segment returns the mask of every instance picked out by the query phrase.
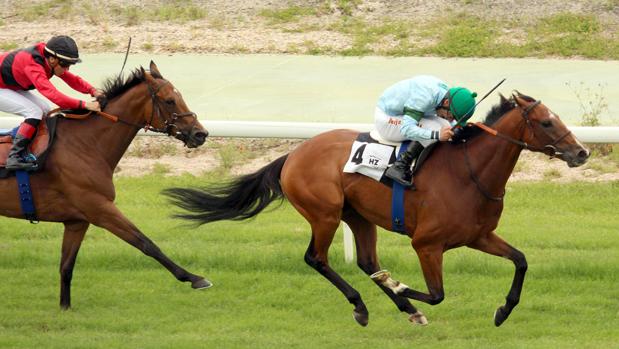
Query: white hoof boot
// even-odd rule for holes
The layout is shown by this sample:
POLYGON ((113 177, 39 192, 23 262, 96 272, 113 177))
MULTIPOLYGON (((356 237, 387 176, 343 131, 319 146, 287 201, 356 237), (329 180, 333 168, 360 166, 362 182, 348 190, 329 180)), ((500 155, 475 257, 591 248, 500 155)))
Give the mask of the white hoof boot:
POLYGON ((396 294, 398 294, 405 290, 409 288, 408 286, 398 281, 391 278, 391 273, 386 270, 382 270, 370 275, 371 279, 392 290, 396 294))
POLYGON ((428 325, 428 321, 424 314, 422 312, 418 311, 415 313, 410 315, 409 320, 411 322, 415 324, 421 325, 423 326, 428 325))
POLYGON ((382 284, 388 280, 390 278, 391 274, 389 271, 385 270, 380 270, 380 271, 373 273, 370 277, 373 281, 378 282, 382 284))

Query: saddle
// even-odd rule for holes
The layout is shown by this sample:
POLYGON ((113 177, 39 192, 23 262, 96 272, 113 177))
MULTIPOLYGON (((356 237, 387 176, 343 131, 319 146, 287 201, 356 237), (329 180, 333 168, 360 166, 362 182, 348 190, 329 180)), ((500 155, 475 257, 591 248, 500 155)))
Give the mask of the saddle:
MULTIPOLYGON (((81 115, 81 111, 68 110, 62 111, 57 109, 50 112, 48 115, 44 116, 37 129, 35 137, 28 147, 29 151, 36 157, 39 165, 37 169, 33 172, 40 172, 44 167, 46 159, 55 137, 56 127, 58 118, 67 116, 73 113, 81 115)), ((13 138, 17 131, 18 127, 10 130, 0 130, 0 178, 7 178, 15 175, 15 171, 8 171, 5 167, 8 155, 13 143, 13 138)))

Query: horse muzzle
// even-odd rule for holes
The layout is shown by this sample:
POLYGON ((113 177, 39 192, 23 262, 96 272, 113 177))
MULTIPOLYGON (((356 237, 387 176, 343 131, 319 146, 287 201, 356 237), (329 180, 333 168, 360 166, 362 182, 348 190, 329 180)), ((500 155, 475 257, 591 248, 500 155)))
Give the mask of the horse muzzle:
POLYGON ((576 149, 571 150, 560 153, 557 153, 557 157, 566 162, 569 168, 573 168, 574 167, 578 167, 586 163, 591 153, 585 148, 581 147, 577 147, 576 149))
POLYGON ((188 148, 196 148, 204 144, 208 135, 208 131, 204 129, 193 127, 191 131, 187 134, 179 132, 174 137, 182 141, 183 141, 188 148))

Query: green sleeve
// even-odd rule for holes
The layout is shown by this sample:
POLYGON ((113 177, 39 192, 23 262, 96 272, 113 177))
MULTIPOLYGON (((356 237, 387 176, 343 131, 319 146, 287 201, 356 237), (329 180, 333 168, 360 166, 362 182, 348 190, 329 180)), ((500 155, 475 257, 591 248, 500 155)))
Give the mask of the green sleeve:
POLYGON ((406 107, 404 107, 404 115, 407 115, 411 117, 416 121, 419 122, 423 116, 424 114, 423 112, 419 111, 406 107))

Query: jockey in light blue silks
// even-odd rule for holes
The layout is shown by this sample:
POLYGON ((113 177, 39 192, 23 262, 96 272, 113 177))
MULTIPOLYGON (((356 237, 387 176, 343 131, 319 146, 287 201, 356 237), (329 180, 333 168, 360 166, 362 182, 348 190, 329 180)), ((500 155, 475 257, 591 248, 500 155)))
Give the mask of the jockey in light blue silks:
POLYGON ((458 125, 463 126, 474 113, 475 101, 477 94, 463 87, 454 87, 450 88, 442 81, 436 77, 425 75, 420 75, 397 83, 385 90, 379 99, 375 112, 375 126, 380 135, 387 141, 400 142, 407 140, 413 140, 401 157, 385 172, 386 176, 407 187, 413 187, 411 165, 425 147, 418 141, 431 140, 448 141, 453 135, 452 126, 458 125), (423 128, 423 120, 438 117, 443 118, 449 122, 438 131, 423 128))

